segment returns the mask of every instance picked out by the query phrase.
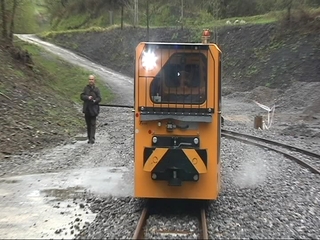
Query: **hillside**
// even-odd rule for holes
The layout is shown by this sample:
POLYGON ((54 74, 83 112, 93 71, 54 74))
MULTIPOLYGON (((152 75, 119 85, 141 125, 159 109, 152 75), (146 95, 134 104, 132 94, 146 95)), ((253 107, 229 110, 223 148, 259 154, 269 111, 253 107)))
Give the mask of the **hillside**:
MULTIPOLYGON (((320 136, 318 125, 320 124, 320 77, 320 52, 319 25, 303 26, 296 25, 292 29, 274 23, 268 24, 226 26, 218 29, 218 43, 223 53, 223 71, 222 92, 225 100, 229 99, 236 102, 251 102, 255 100, 268 106, 277 105, 276 116, 278 130, 281 134, 294 136, 313 137, 320 136)), ((41 35, 44 39, 65 47, 87 57, 92 60, 129 76, 133 77, 135 46, 142 41, 146 41, 146 29, 127 27, 123 31, 119 28, 99 29, 64 32, 60 33, 54 32, 41 35)), ((201 32, 192 29, 152 28, 150 32, 150 41, 181 42, 190 42, 199 41, 201 32)), ((228 113, 231 108, 226 108, 223 113, 228 113)), ((233 121, 231 117, 225 119, 233 121)), ((228 115, 234 115, 230 111, 228 115)))
MULTIPOLYGON (((235 90, 240 91, 244 91, 251 90, 258 86, 263 86, 283 89, 289 87, 294 81, 312 82, 316 82, 320 81, 319 77, 320 71, 318 67, 320 64, 320 40, 318 36, 319 31, 309 32, 305 34, 298 34, 278 35, 281 30, 276 24, 265 24, 263 25, 239 25, 226 27, 218 29, 218 44, 222 50, 223 54, 223 75, 224 93, 229 93, 235 90)), ((97 62, 132 77, 134 66, 134 54, 135 48, 139 42, 146 41, 146 29, 140 28, 127 27, 123 30, 118 28, 102 31, 89 31, 57 33, 42 35, 44 39, 50 41, 84 55, 97 62)), ((190 29, 183 30, 171 28, 152 28, 150 31, 150 41, 179 42, 191 42, 200 39, 201 32, 190 29)))
MULTIPOLYGON (((36 151, 40 149, 59 144, 84 131, 85 124, 79 106, 80 102, 79 95, 83 88, 87 82, 87 77, 90 73, 63 61, 49 53, 35 46, 23 42, 16 39, 15 47, 9 47, 9 45, 0 45, 0 109, 2 113, 0 117, 1 124, 0 133, 0 159, 11 156, 13 154, 21 154, 30 151, 36 151), (23 50, 27 50, 33 59, 33 65, 32 69, 16 58, 18 52, 23 50)), ((108 90, 102 88, 102 92, 107 99, 108 90)))
MULTIPOLYGON (((306 27, 302 28, 296 27, 294 31, 273 23, 274 24, 240 25, 232 25, 219 28, 217 34, 217 42, 223 53, 223 95, 232 99, 240 96, 245 101, 257 100, 266 104, 278 103, 278 111, 292 111, 285 113, 283 120, 286 124, 291 121, 298 126, 289 130, 284 129, 283 134, 295 134, 297 129, 301 129, 299 121, 312 120, 316 130, 320 114, 320 92, 319 87, 320 77, 320 54, 319 23, 315 28, 306 27)), ((0 93, 3 127, 1 128, 0 147, 4 149, 0 155, 4 156, 29 150, 35 150, 59 143, 82 130, 84 126, 81 114, 75 107, 75 103, 79 105, 79 93, 86 82, 88 72, 84 71, 69 64, 34 46, 17 41, 14 45, 21 46, 32 54, 36 66, 31 70, 20 62, 12 58, 9 50, 3 47, 0 50, 0 72, 2 77, 0 81, 0 93)), ((145 28, 126 27, 122 30, 114 26, 108 29, 96 28, 41 34, 44 39, 74 51, 96 62, 132 77, 134 66, 134 54, 135 48, 139 42, 147 40, 145 28)), ((182 29, 174 28, 150 28, 150 41, 181 42, 194 42, 200 40, 201 31, 187 28, 182 29)), ((110 96, 109 92, 105 89, 104 96, 110 96)), ((317 130, 310 135, 315 136, 319 131, 317 130)))

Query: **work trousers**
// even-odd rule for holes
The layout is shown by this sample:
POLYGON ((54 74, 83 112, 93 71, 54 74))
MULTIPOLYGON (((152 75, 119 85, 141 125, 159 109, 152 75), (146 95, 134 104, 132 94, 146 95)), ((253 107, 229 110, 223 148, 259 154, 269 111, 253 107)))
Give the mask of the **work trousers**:
POLYGON ((89 141, 91 142, 95 140, 96 124, 96 117, 97 116, 93 117, 89 115, 85 115, 85 119, 87 127, 87 136, 89 141))

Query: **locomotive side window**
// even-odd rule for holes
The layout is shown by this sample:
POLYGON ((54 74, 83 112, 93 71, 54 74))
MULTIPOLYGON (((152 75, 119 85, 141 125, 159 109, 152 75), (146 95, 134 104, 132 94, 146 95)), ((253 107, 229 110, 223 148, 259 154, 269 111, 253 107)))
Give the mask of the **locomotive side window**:
POLYGON ((206 99, 207 73, 207 61, 205 56, 201 53, 174 53, 152 81, 150 86, 151 100, 155 103, 163 103, 186 104, 200 104, 204 103, 206 99))

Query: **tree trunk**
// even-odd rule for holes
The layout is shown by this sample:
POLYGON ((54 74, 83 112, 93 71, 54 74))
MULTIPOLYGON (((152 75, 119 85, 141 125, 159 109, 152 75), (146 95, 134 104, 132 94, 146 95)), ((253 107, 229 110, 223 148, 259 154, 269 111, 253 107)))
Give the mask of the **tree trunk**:
POLYGON ((181 24, 181 28, 183 31, 184 23, 184 0, 181 0, 181 14, 180 18, 181 24))
POLYGON ((121 31, 123 29, 124 15, 124 5, 122 5, 121 8, 121 31))
POLYGON ((290 4, 287 8, 287 20, 289 23, 290 25, 291 23, 291 7, 290 4))
POLYGON ((111 10, 109 10, 109 24, 112 25, 113 25, 113 11, 111 10))
POLYGON ((13 0, 13 5, 11 17, 10 30, 9 35, 9 39, 12 43, 13 39, 14 26, 15 14, 17 6, 18 5, 17 0, 13 0))
POLYGON ((149 12, 149 0, 147 0, 146 17, 147 15, 147 41, 149 41, 149 17, 150 19, 149 12))
POLYGON ((287 9, 287 21, 289 24, 290 26, 291 24, 291 10, 293 6, 293 0, 288 0, 285 2, 287 6, 286 5, 287 9))
POLYGON ((134 27, 137 27, 138 25, 138 0, 134 0, 134 27))
POLYGON ((7 22, 5 4, 5 0, 0 0, 1 7, 2 21, 2 37, 5 39, 7 39, 8 35, 7 37, 7 22))

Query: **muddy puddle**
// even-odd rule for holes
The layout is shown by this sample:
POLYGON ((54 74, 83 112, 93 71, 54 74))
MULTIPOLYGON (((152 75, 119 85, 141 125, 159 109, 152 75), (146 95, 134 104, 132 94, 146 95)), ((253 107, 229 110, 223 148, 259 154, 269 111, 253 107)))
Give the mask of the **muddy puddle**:
POLYGON ((19 176, 4 178, 0 178, 0 206, 1 210, 0 223, 0 239, 71 239, 85 224, 85 222, 89 223, 94 220, 95 214, 90 211, 89 207, 83 198, 84 194, 90 192, 97 196, 125 196, 132 195, 132 186, 126 186, 126 184, 122 179, 123 174, 128 171, 124 168, 105 168, 98 168, 75 170, 70 170, 57 173, 51 173, 19 176))

